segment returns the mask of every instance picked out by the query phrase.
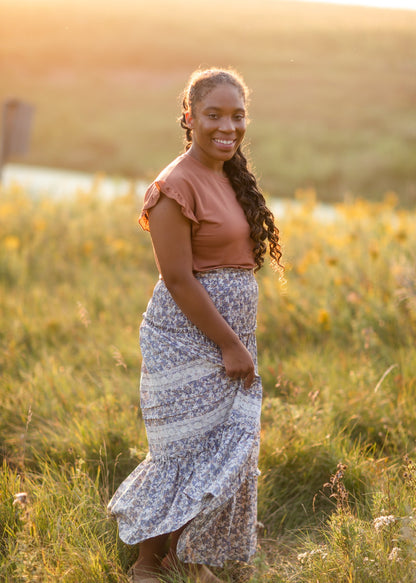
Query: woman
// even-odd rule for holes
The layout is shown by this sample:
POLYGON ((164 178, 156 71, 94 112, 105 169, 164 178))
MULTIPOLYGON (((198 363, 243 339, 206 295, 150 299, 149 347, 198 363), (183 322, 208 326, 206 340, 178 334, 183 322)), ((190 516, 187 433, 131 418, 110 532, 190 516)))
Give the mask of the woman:
POLYGON ((257 468, 262 390, 257 372, 255 334, 257 299, 257 285, 252 273, 261 267, 268 244, 272 261, 278 268, 281 255, 278 231, 241 150, 246 127, 247 88, 240 77, 231 70, 210 69, 194 72, 184 93, 181 125, 186 131, 186 151, 165 168, 146 192, 140 223, 145 230, 150 230, 156 261, 161 276, 155 287, 140 329, 140 342, 142 354, 141 406, 149 443, 149 455, 120 486, 109 504, 109 510, 118 518, 120 538, 128 544, 140 543, 139 559, 130 571, 130 582, 156 583, 161 573, 182 564, 195 582, 215 583, 220 581, 207 566, 221 566, 227 560, 248 561, 256 549, 256 516, 257 468))

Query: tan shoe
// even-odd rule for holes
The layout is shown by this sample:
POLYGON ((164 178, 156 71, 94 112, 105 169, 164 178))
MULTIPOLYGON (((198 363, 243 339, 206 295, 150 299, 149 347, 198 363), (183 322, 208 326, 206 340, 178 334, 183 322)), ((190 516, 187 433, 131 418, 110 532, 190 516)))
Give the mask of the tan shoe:
POLYGON ((192 565, 189 569, 189 575, 194 579, 195 583, 224 583, 224 581, 215 576, 209 568, 205 565, 192 565))
POLYGON ((127 574, 129 583, 160 583, 160 579, 155 576, 153 576, 141 573, 133 566, 129 570, 127 574))
POLYGON ((162 570, 171 575, 175 575, 185 577, 189 577, 196 583, 223 583, 225 582, 215 576, 209 568, 205 565, 197 565, 180 562, 178 559, 173 559, 169 556, 166 556, 162 561, 161 566, 162 570))

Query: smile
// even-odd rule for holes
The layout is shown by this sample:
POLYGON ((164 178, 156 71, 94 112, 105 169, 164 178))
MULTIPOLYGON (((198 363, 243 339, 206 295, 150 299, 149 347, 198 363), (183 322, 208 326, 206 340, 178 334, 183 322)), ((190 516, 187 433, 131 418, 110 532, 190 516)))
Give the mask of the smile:
POLYGON ((213 141, 220 144, 227 145, 234 145, 232 144, 236 141, 234 140, 229 140, 214 138, 213 141))

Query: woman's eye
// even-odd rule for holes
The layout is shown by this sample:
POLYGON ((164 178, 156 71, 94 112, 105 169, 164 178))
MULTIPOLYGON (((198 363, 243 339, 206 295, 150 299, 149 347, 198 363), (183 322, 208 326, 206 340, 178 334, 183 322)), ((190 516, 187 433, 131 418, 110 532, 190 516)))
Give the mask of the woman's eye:
POLYGON ((235 116, 235 118, 237 121, 241 121, 243 120, 245 116, 243 114, 239 114, 235 116))
POLYGON ((208 117, 211 119, 216 119, 218 118, 217 114, 211 113, 207 115, 209 116, 208 117))

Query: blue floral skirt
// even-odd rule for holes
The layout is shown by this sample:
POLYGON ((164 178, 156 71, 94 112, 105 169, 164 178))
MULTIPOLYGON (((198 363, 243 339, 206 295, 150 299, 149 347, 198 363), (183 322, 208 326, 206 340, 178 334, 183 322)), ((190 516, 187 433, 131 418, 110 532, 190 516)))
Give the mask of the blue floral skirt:
MULTIPOLYGON (((261 380, 257 373, 253 385, 246 391, 241 380, 233 380, 226 376, 219 347, 204 335, 178 308, 163 281, 158 280, 140 328, 140 343, 142 355, 140 402, 149 444, 149 454, 119 487, 109 504, 109 510, 118 520, 120 537, 126 544, 134 544, 165 533, 173 532, 187 524, 179 539, 177 550, 179 558, 185 562, 221 566, 227 560, 248 561, 256 550, 256 537, 258 456, 262 391, 261 380)), ((205 288, 219 311, 250 351, 256 364, 256 345, 255 334, 258 290, 253 271, 244 269, 224 268, 196 274, 197 278, 205 288)))

